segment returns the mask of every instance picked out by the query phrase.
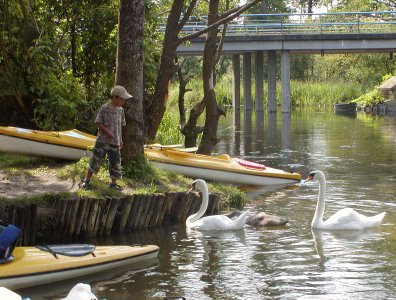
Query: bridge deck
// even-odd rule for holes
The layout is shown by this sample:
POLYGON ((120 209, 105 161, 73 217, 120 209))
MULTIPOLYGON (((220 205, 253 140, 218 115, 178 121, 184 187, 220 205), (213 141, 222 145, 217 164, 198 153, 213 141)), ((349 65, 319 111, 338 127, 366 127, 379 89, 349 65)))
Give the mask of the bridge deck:
MULTIPOLYGON (((242 15, 228 24, 226 37, 223 50, 223 54, 258 51, 285 50, 296 53, 336 53, 359 52, 396 52, 396 11, 380 12, 355 12, 311 14, 256 14, 242 15)), ((189 45, 181 45, 178 49, 178 55, 199 55, 203 54, 204 38, 198 38, 191 41, 189 45)), ((206 28, 206 16, 196 18, 197 20, 189 22, 183 29, 182 35, 188 35, 206 28)))

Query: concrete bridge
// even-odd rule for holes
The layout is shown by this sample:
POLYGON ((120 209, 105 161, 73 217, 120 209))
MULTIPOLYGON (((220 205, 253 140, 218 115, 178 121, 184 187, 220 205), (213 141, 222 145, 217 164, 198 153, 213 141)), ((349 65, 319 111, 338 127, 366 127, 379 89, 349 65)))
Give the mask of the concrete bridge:
MULTIPOLYGON (((276 96, 276 57, 280 54, 281 62, 281 108, 284 113, 289 113, 291 108, 290 73, 290 54, 319 54, 364 53, 389 53, 392 58, 396 48, 396 11, 381 11, 377 12, 356 12, 309 14, 255 14, 243 15, 227 25, 227 33, 222 51, 223 55, 232 55, 233 85, 233 108, 240 109, 240 95, 241 67, 240 58, 242 54, 242 71, 244 103, 244 110, 253 110, 251 86, 251 76, 254 70, 256 80, 255 89, 255 110, 264 111, 264 88, 263 84, 264 56, 267 56, 268 80, 268 89, 267 110, 274 113, 277 109, 276 96), (252 56, 255 56, 255 70, 252 69, 252 56)), ((196 38, 187 45, 180 45, 177 50, 178 54, 184 56, 197 56, 203 54, 205 38, 196 38)), ((198 17, 183 28, 183 34, 187 35, 198 31, 206 27, 206 17, 198 17)))

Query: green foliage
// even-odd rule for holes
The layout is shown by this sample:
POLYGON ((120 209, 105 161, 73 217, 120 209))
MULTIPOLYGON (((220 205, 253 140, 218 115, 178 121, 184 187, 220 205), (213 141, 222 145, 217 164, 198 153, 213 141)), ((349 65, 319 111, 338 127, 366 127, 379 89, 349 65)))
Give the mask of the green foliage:
POLYGON ((78 119, 80 109, 85 103, 84 89, 72 75, 65 73, 58 78, 54 75, 48 76, 44 85, 44 89, 40 96, 33 101, 36 105, 34 112, 34 120, 39 127, 44 130, 64 130, 74 128, 79 122, 79 117, 78 119))
POLYGON ((167 144, 176 144, 183 143, 183 136, 180 131, 179 126, 179 114, 177 110, 169 109, 168 105, 168 109, 164 115, 158 131, 156 137, 156 142, 166 145, 167 144))
POLYGON ((218 192, 222 194, 222 199, 224 207, 222 207, 226 210, 228 210, 232 208, 242 209, 246 204, 248 200, 246 194, 238 188, 236 187, 237 186, 220 184, 221 185, 211 186, 210 190, 214 192, 218 192))
POLYGON ((147 160, 145 156, 143 156, 133 161, 127 165, 123 166, 123 173, 125 177, 141 182, 148 183, 158 182, 159 178, 158 174, 156 170, 147 160))
MULTIPOLYGON (((356 97, 362 93, 362 87, 356 83, 346 83, 334 82, 330 83, 294 81, 291 82, 291 96, 293 105, 309 107, 310 106, 328 106, 338 102, 347 102, 356 97)), ((280 91, 278 91, 278 99, 280 99, 280 91)))
POLYGON ((388 55, 382 54, 346 54, 344 55, 327 55, 323 57, 317 55, 314 62, 315 66, 312 75, 315 81, 328 82, 343 82, 358 83, 368 90, 371 89, 380 82, 384 74, 393 73, 396 68, 396 61, 390 60, 388 55))
POLYGON ((352 101, 355 102, 359 105, 362 106, 369 106, 376 105, 384 103, 385 99, 382 95, 377 88, 376 88, 371 91, 362 95, 352 101))
POLYGON ((93 83, 87 91, 86 101, 85 101, 83 106, 79 106, 78 117, 79 123, 75 127, 87 133, 95 134, 97 129, 94 121, 98 112, 100 107, 110 98, 110 91, 114 84, 114 75, 103 75, 94 85, 93 83))
POLYGON ((230 75, 226 74, 219 78, 219 84, 217 84, 215 88, 216 96, 217 101, 220 106, 224 107, 232 105, 232 92, 229 91, 232 91, 232 78, 230 75))
POLYGON ((158 30, 159 24, 163 19, 159 17, 163 9, 162 5, 158 5, 158 3, 154 2, 145 1, 145 27, 144 31, 145 36, 144 41, 144 54, 143 58, 144 68, 144 73, 145 91, 146 97, 154 93, 155 82, 158 75, 158 70, 161 53, 162 49, 163 33, 158 30))

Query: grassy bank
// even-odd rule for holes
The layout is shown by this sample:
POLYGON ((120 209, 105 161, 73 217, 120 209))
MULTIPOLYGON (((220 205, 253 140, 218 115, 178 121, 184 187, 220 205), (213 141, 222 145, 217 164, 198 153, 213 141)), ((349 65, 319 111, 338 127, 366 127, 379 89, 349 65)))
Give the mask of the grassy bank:
MULTIPOLYGON (((55 160, 0 153, 0 183, 5 189, 9 186, 11 190, 3 190, 0 200, 3 204, 9 202, 17 202, 44 201, 64 196, 69 193, 84 197, 90 197, 95 198, 109 196, 121 197, 130 194, 146 194, 188 191, 193 180, 173 172, 164 171, 154 167, 144 159, 136 162, 132 165, 124 166, 124 177, 119 183, 124 189, 121 193, 108 187, 109 178, 106 166, 102 166, 98 174, 93 177, 91 183, 93 189, 83 190, 78 188, 78 183, 84 176, 88 162, 88 158, 84 158, 77 162, 62 162, 55 160), (17 189, 27 189, 23 193, 19 193, 17 189), (40 185, 34 190, 35 185, 40 185)), ((208 183, 210 192, 216 192, 221 194, 224 208, 242 208, 247 201, 246 194, 234 186, 216 183, 208 183)))

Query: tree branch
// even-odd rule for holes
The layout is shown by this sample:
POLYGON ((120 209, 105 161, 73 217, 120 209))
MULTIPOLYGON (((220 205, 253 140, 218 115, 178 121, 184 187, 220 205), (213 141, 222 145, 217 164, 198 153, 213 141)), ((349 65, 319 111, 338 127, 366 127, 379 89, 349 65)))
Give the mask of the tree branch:
POLYGON ((186 23, 190 17, 192 13, 193 9, 194 9, 197 2, 197 0, 192 0, 184 15, 183 14, 183 18, 180 21, 177 27, 177 30, 181 31, 183 27, 186 23))
MULTIPOLYGON (((253 0, 253 1, 242 6, 236 9, 236 11, 230 14, 226 17, 218 21, 195 33, 186 36, 181 38, 178 40, 178 44, 181 44, 192 39, 200 36, 215 28, 216 28, 232 20, 244 12, 251 7, 258 3, 262 1, 263 0, 253 0)), ((227 15, 227 11, 226 13, 223 15, 227 15)))

